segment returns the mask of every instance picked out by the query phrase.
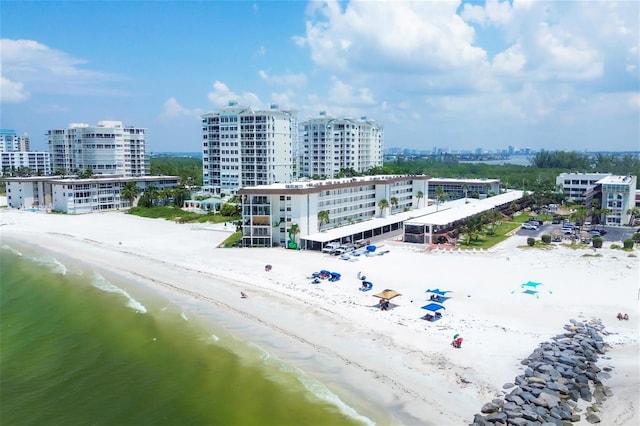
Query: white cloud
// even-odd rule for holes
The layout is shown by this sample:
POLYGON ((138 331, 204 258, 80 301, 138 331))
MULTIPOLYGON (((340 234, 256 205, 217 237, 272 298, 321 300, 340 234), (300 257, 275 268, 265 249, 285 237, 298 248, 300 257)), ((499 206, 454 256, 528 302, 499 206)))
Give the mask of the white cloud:
POLYGON ((266 81, 272 83, 285 86, 292 87, 301 88, 307 85, 307 76, 303 73, 292 73, 288 71, 282 75, 269 75, 265 70, 260 70, 258 73, 261 78, 266 81))
POLYGON ((96 94, 103 94, 120 95, 120 92, 106 89, 101 86, 106 82, 122 78, 115 75, 91 70, 83 68, 87 61, 73 57, 66 53, 52 48, 33 40, 17 40, 4 38, 0 40, 0 54, 2 58, 2 77, 16 84, 22 84, 23 89, 33 93, 96 94))
POLYGON ((213 90, 208 93, 208 98, 214 106, 219 107, 227 106, 230 101, 236 101, 238 104, 256 109, 263 109, 263 104, 255 93, 245 92, 239 95, 232 91, 223 83, 219 81, 215 81, 213 85, 213 90))
POLYGON ((355 70, 366 72, 403 70, 409 72, 445 71, 450 69, 482 63, 486 58, 485 51, 473 45, 474 29, 463 21, 456 13, 458 1, 419 2, 398 0, 391 2, 367 2, 355 1, 345 4, 344 11, 336 0, 327 0, 310 6, 305 35, 294 38, 297 45, 310 48, 312 59, 318 66, 345 73, 355 70))
POLYGON ((370 89, 365 87, 359 88, 354 87, 334 78, 333 85, 330 89, 328 98, 331 103, 339 105, 354 106, 368 106, 376 104, 373 94, 370 89))
POLYGON ((29 99, 30 95, 29 91, 25 90, 23 83, 19 82, 12 81, 8 79, 1 75, 0 80, 0 102, 9 103, 17 103, 22 102, 29 99))
POLYGON ((67 113, 71 111, 70 107, 54 103, 54 104, 47 105, 33 109, 37 112, 41 114, 56 114, 67 113))
POLYGON ((546 62, 544 67, 538 68, 545 77, 575 80, 592 79, 602 76, 604 66, 599 53, 586 39, 559 28, 550 26, 541 22, 536 41, 538 51, 546 62))
POLYGON ((160 113, 160 118, 164 118, 169 119, 181 117, 188 116, 199 118, 202 114, 203 110, 199 108, 191 109, 186 108, 179 104, 177 100, 173 97, 170 97, 163 105, 163 110, 161 114, 160 113))
POLYGON ((522 70, 526 62, 526 58, 523 53, 520 45, 517 44, 498 54, 494 57, 492 66, 494 70, 499 73, 514 74, 522 70))

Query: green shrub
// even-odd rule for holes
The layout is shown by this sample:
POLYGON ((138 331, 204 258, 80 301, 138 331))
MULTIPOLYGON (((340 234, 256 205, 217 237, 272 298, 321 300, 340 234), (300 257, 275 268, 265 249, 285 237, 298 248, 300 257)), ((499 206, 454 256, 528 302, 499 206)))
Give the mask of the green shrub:
POLYGON ((527 245, 531 247, 533 247, 535 244, 535 238, 532 237, 528 237, 527 240, 527 245))
POLYGON ((594 237, 592 240, 592 244, 594 248, 602 248, 603 243, 603 239, 600 237, 594 237))
POLYGON ((541 240, 546 244, 550 244, 552 240, 552 239, 551 235, 546 234, 541 236, 541 240))
POLYGON ((627 239, 623 241, 624 250, 625 249, 633 249, 634 243, 635 243, 634 240, 630 239, 627 239))
POLYGON ((631 238, 634 242, 639 243, 640 243, 640 232, 637 232, 636 234, 635 232, 631 238))

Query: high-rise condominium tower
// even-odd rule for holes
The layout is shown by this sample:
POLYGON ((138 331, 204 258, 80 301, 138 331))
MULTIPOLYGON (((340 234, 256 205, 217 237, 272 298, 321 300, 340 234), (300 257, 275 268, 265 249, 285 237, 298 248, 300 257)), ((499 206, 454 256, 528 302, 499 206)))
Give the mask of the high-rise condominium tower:
POLYGON ((352 169, 357 172, 363 172, 375 167, 381 167, 383 163, 383 141, 384 137, 383 128, 378 122, 362 117, 358 120, 346 118, 340 119, 328 116, 322 111, 320 116, 301 123, 300 127, 302 134, 301 138, 302 176, 334 178, 343 169, 352 169))
POLYGON ((54 172, 63 171, 67 174, 82 172, 90 170, 95 174, 111 174, 125 176, 144 176, 149 174, 149 161, 145 151, 146 135, 146 129, 123 125, 121 121, 100 121, 97 126, 91 126, 87 124, 73 123, 67 128, 49 130, 47 134, 54 172))
POLYGON ((297 142, 297 112, 278 109, 278 105, 272 105, 270 110, 256 110, 242 106, 233 101, 215 113, 202 114, 203 153, 203 189, 208 192, 234 194, 242 187, 291 182, 295 173, 294 158, 297 142))

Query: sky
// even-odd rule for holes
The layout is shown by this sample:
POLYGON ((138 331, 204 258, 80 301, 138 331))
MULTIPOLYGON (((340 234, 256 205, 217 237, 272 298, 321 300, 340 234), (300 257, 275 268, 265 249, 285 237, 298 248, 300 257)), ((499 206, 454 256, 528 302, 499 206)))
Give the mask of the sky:
POLYGON ((384 148, 471 150, 502 150, 512 146, 537 150, 640 151, 640 1, 458 1, 454 0, 282 1, 0 1, 0 127, 31 135, 32 149, 46 150, 46 130, 67 127, 71 122, 95 125, 103 119, 148 129, 148 151, 155 152, 202 151, 200 115, 218 110, 232 101, 256 109, 268 109, 271 103, 297 111, 299 123, 324 112, 333 117, 372 118, 384 126, 384 148))

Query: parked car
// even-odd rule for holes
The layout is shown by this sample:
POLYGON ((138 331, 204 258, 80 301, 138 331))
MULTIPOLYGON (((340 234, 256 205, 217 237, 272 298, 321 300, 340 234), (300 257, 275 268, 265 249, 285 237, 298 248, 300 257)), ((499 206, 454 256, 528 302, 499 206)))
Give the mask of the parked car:
POLYGON ((600 228, 596 227, 593 227, 589 228, 589 233, 596 232, 598 232, 599 236, 605 235, 607 232, 607 230, 603 227, 600 228))
POLYGON ((574 232, 573 228, 569 228, 563 227, 562 229, 562 233, 566 235, 574 234, 572 233, 574 232))
POLYGON ((538 228, 539 227, 535 224, 528 222, 526 222, 522 224, 522 229, 531 230, 537 230, 538 228))
POLYGON ((554 217, 552 221, 552 224, 560 224, 561 222, 561 218, 559 217, 554 217))
POLYGON ((541 220, 535 219, 531 219, 527 222, 533 224, 537 226, 542 226, 544 222, 541 220))

